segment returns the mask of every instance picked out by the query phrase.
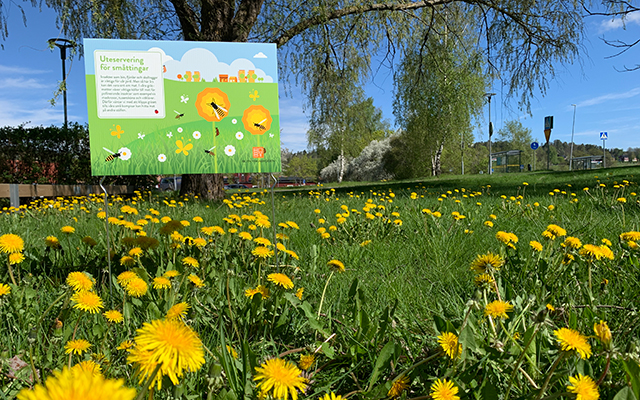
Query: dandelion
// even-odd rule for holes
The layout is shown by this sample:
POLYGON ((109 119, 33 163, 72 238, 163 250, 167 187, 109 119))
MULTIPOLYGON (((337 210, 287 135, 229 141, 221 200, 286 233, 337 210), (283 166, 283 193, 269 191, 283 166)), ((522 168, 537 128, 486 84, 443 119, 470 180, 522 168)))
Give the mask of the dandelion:
POLYGON ((483 288, 492 288, 493 283, 495 282, 492 276, 486 273, 481 273, 474 278, 474 282, 476 286, 483 288))
POLYGON ((76 292, 71 298, 72 301, 76 303, 73 307, 83 311, 91 313, 96 313, 104 307, 102 300, 98 295, 92 292, 86 291, 82 291, 80 292, 76 292))
POLYGON ((168 277, 164 276, 159 276, 161 277, 155 277, 153 280, 153 288, 157 290, 168 289, 172 288, 171 287, 171 282, 168 277))
POLYGON ((430 386, 431 393, 430 393, 433 400, 458 400, 461 398, 457 394, 459 390, 452 381, 450 381, 445 378, 444 380, 439 379, 430 386))
POLYGON ((598 246, 590 244, 585 244, 579 252, 579 254, 586 257, 591 259, 600 260, 604 255, 601 248, 598 246))
POLYGON ((252 240, 258 245, 265 246, 272 246, 272 243, 267 239, 262 237, 258 237, 252 240))
POLYGON ((262 246, 259 246, 252 250, 252 254, 257 257, 260 258, 264 259, 272 257, 274 255, 274 251, 271 250, 266 247, 262 246))
POLYGON ((255 225, 262 228, 270 228, 271 226, 271 224, 269 220, 265 218, 257 218, 255 222, 255 225))
POLYGON ((264 398, 270 391, 273 398, 287 400, 290 394, 293 400, 297 400, 298 396, 297 390, 304 391, 307 387, 305 378, 301 376, 302 371, 293 364, 287 361, 277 358, 266 360, 260 367, 255 367, 256 375, 253 379, 258 382, 256 387, 260 390, 259 397, 264 398))
POLYGON ((558 341, 563 351, 569 351, 576 350, 576 351, 582 359, 588 358, 592 355, 591 347, 587 341, 587 338, 575 330, 567 328, 561 328, 554 331, 558 341))
POLYGON ((499 300, 495 300, 485 306, 484 315, 486 316, 490 316, 494 318, 503 318, 507 319, 508 317, 507 312, 511 312, 513 310, 513 306, 507 302, 499 300))
POLYGON ((102 375, 101 366, 97 363, 91 360, 86 360, 77 364, 72 367, 72 371, 76 371, 77 370, 93 374, 94 375, 102 375))
POLYGON ((539 252, 542 251, 543 247, 541 243, 537 241, 530 241, 529 244, 531 248, 535 251, 539 252))
POLYGON ((176 270, 169 270, 165 272, 164 275, 167 278, 171 278, 179 276, 181 274, 176 270))
POLYGON ((625 232, 619 235, 620 240, 623 241, 633 241, 635 242, 640 241, 640 232, 635 231, 631 231, 629 232, 625 232))
POLYGON ((555 236, 554 238, 555 240, 555 237, 566 236, 566 230, 557 225, 553 224, 551 224, 547 226, 547 231, 551 232, 551 234, 555 236))
POLYGON ((195 268, 199 267, 199 263, 195 258, 191 257, 186 257, 182 259, 182 261, 183 265, 195 268))
POLYGON ((91 344, 87 341, 83 339, 79 339, 77 340, 72 340, 67 342, 64 347, 66 354, 75 354, 80 355, 91 347, 91 344))
POLYGON ((263 300, 270 296, 270 292, 268 288, 262 285, 258 285, 255 289, 252 288, 245 290, 245 296, 250 298, 253 299, 253 297, 257 294, 261 294, 263 300))
POLYGON ((166 319, 182 319, 186 317, 188 309, 190 308, 189 304, 185 302, 181 302, 172 306, 167 312, 166 317, 166 319))
POLYGON ((21 253, 10 253, 8 259, 10 265, 14 265, 22 263, 25 259, 24 255, 21 253))
POLYGON ((0 296, 9 295, 11 291, 11 287, 9 285, 2 283, 0 283, 0 296))
POLYGON ((546 309, 550 311, 550 312, 554 312, 555 310, 555 308, 553 307, 554 306, 548 303, 547 305, 546 303, 546 309))
POLYGON ((311 354, 307 355, 303 354, 301 354, 300 359, 298 363, 299 368, 302 370, 306 371, 314 364, 315 360, 315 355, 311 354))
POLYGON ((123 256, 120 260, 120 265, 127 267, 131 267, 135 265, 136 263, 135 259, 133 257, 126 255, 127 256, 123 256))
POLYGON ((450 358, 454 359, 460 356, 462 352, 462 347, 458 340, 458 336, 453 333, 449 332, 445 332, 438 337, 438 342, 441 346, 443 350, 450 358))
POLYGON ((60 230, 62 233, 67 234, 71 234, 75 232, 75 228, 74 228, 70 226, 63 226, 60 230))
POLYGON ((387 394, 388 397, 392 399, 398 398, 409 386, 410 381, 408 376, 403 375, 397 378, 393 381, 392 385, 387 394))
POLYGON ((150 323, 144 323, 143 327, 137 330, 137 335, 135 339, 136 346, 131 352, 126 361, 137 364, 140 384, 153 375, 159 364, 159 371, 151 383, 151 387, 156 383, 158 389, 161 389, 162 377, 167 375, 174 385, 179 384, 178 378, 182 377, 185 370, 196 371, 200 369, 204 363, 204 353, 201 340, 196 332, 179 320, 173 319, 155 320, 150 323))
POLYGON ((7 254, 16 253, 21 253, 24 249, 24 243, 23 239, 19 236, 14 234, 5 234, 0 237, 0 252, 7 254))
POLYGON ((488 227, 493 227, 494 225, 492 221, 488 221, 488 220, 484 222, 484 225, 488 227))
POLYGON ((143 250, 139 247, 135 247, 128 251, 129 256, 134 257, 141 257, 143 253, 143 250))
POLYGON ((327 265, 334 271, 341 273, 345 271, 345 267, 343 263, 341 261, 334 259, 327 262, 327 265))
POLYGON ((609 247, 605 245, 600 245, 602 246, 599 246, 601 253, 603 257, 609 259, 609 260, 613 260, 615 257, 613 253, 609 247))
POLYGON ((124 287, 132 280, 135 278, 138 278, 138 276, 135 272, 131 271, 125 271, 123 272, 117 276, 117 280, 120 285, 124 287))
POLYGON ((122 314, 120 311, 114 310, 108 310, 103 313, 103 314, 108 321, 114 323, 122 323, 124 319, 122 314))
POLYGON ((190 282, 194 284, 195 287, 200 288, 204 287, 205 285, 201 278, 194 274, 190 274, 187 278, 190 282))
POLYGON ((487 272, 487 269, 499 269, 504 264, 504 260, 498 255, 487 251, 487 254, 477 255, 475 259, 471 264, 471 270, 479 274, 487 272))
POLYGON ((599 399, 599 393, 597 385, 591 377, 579 374, 575 377, 569 377, 570 385, 567 386, 567 390, 572 393, 576 394, 576 400, 595 400, 599 399))
POLYGON ((366 240, 361 243, 360 244, 361 247, 364 247, 370 244, 371 244, 372 241, 370 240, 366 240))
POLYGON ((565 241, 563 243, 563 247, 566 247, 570 249, 578 249, 583 246, 579 238, 568 236, 570 237, 566 237, 565 241))
POLYGON ((273 273, 268 275, 268 280, 273 283, 286 289, 291 289, 295 286, 294 285, 290 278, 286 275, 281 273, 273 273))
POLYGON ((299 226, 293 221, 287 221, 286 224, 290 227, 294 229, 298 229, 299 231, 299 226))
POLYGON ((135 343, 131 340, 126 340, 122 342, 115 348, 118 350, 127 350, 135 346, 135 343))
POLYGON ((132 400, 136 395, 136 389, 124 387, 124 379, 106 379, 102 374, 98 374, 78 368, 69 369, 65 367, 62 371, 54 371, 52 376, 48 377, 43 385, 38 383, 32 390, 28 389, 24 389, 17 394, 17 400, 23 400, 85 399, 100 400, 132 400))
POLYGON ((599 323, 595 323, 593 328, 595 335, 605 346, 609 347, 612 339, 612 335, 610 329, 605 321, 601 320, 599 323))
POLYGON ((148 285, 142 278, 136 277, 131 280, 126 284, 125 289, 128 295, 135 297, 140 297, 146 294, 148 290, 148 285))

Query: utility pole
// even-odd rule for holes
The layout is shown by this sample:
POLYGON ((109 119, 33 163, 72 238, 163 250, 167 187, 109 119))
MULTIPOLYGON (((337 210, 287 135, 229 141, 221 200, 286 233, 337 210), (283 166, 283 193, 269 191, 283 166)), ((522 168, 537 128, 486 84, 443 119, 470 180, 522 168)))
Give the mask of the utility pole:
POLYGON ((68 127, 67 101, 66 88, 66 71, 65 67, 66 53, 66 49, 75 47, 77 45, 75 43, 69 40, 60 38, 53 38, 48 40, 48 42, 51 47, 55 46, 60 49, 60 54, 62 62, 62 83, 63 97, 64 119, 64 128, 67 129, 68 127))
POLYGON ((491 97, 496 95, 496 93, 484 93, 486 94, 484 95, 488 97, 489 113, 489 168, 488 172, 490 176, 492 173, 492 148, 491 137, 493 133, 493 125, 491 121, 491 97))
POLYGON ((570 155, 570 171, 572 171, 573 148, 574 146, 574 137, 575 125, 576 109, 577 105, 575 104, 570 105, 574 107, 573 119, 572 132, 571 142, 570 155))

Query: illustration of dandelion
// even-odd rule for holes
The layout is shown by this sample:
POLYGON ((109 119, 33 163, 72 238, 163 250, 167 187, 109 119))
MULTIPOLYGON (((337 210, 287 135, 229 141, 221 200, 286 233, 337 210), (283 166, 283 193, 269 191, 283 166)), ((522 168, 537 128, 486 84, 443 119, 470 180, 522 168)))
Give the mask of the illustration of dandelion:
POLYGON ((158 161, 163 162, 164 162, 168 159, 167 158, 165 154, 162 154, 158 155, 158 161))
POLYGON ((126 161, 130 159, 132 154, 130 150, 128 148, 124 147, 118 150, 118 152, 120 155, 120 159, 124 161, 126 161))
POLYGON ((201 138, 201 133, 198 131, 194 131, 192 137, 193 135, 193 138, 197 140, 201 138))
POLYGON ((244 138, 244 134, 242 132, 238 131, 235 136, 237 140, 242 140, 244 138))
POLYGON ((232 157, 230 156, 234 156, 236 151, 235 147, 232 145, 227 145, 224 150, 226 155, 232 157))

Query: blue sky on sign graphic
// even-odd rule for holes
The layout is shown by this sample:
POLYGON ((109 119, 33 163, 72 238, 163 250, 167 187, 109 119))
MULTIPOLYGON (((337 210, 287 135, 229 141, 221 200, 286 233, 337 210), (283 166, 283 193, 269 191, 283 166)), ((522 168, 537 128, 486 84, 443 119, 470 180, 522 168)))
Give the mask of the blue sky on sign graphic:
MULTIPOLYGON (((544 95, 538 92, 531 102, 531 116, 521 111, 514 102, 504 99, 508 89, 496 81, 491 89, 497 95, 492 99, 491 116, 496 132, 509 120, 519 120, 532 131, 532 136, 540 142, 544 142, 544 116, 554 115, 554 127, 550 139, 570 142, 574 108, 571 104, 576 104, 575 142, 601 145, 600 132, 608 132, 607 148, 640 147, 640 72, 620 72, 616 71, 638 64, 637 57, 640 47, 617 57, 609 58, 618 51, 604 44, 601 38, 622 40, 632 42, 640 38, 640 13, 630 14, 625 24, 618 20, 596 17, 586 18, 588 40, 585 45, 585 54, 573 65, 557 67, 555 78, 544 95)), ((55 12, 45 7, 40 10, 24 3, 28 26, 23 25, 20 10, 10 1, 4 10, 9 20, 9 37, 0 43, 5 47, 0 52, 0 126, 25 124, 32 125, 61 125, 63 121, 62 97, 53 106, 49 103, 62 75, 59 49, 49 50, 46 40, 60 36, 60 30, 56 26, 55 12)), ((295 151, 306 149, 308 118, 303 109, 304 98, 297 87, 289 86, 286 96, 281 84, 280 112, 282 146, 295 151)), ((66 60, 66 66, 69 73, 67 87, 69 120, 85 123, 87 118, 84 59, 66 60)), ((374 104, 382 110, 385 117, 393 124, 393 70, 373 68, 375 72, 366 88, 366 95, 374 98, 374 104)), ((487 125, 488 113, 485 108, 484 120, 478 122, 484 128, 475 130, 476 140, 486 140, 488 135, 487 125)), ((277 71, 265 71, 277 80, 277 71)), ((222 64, 233 60, 219 59, 222 64)))

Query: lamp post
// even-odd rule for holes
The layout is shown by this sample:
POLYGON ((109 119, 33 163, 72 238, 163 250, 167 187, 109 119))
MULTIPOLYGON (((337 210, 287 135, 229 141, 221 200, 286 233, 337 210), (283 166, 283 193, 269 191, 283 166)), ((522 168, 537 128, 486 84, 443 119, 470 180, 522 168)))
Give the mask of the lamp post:
POLYGON ((62 81, 63 97, 64 119, 64 128, 67 129, 68 125, 67 103, 66 88, 66 71, 65 67, 66 53, 66 49, 75 47, 77 45, 75 43, 69 40, 61 38, 53 38, 48 40, 48 42, 51 47, 55 46, 60 49, 60 54, 62 62, 62 81))
POLYGON ((489 168, 488 172, 490 176, 492 173, 492 148, 491 137, 493 133, 493 125, 491 121, 491 97, 497 94, 495 93, 484 93, 486 94, 484 95, 488 97, 489 113, 489 168))
POLYGON ((571 142, 570 155, 570 171, 572 171, 573 148, 574 144, 574 140, 575 122, 576 110, 577 106, 576 104, 572 104, 570 105, 574 107, 573 119, 572 132, 571 142))

